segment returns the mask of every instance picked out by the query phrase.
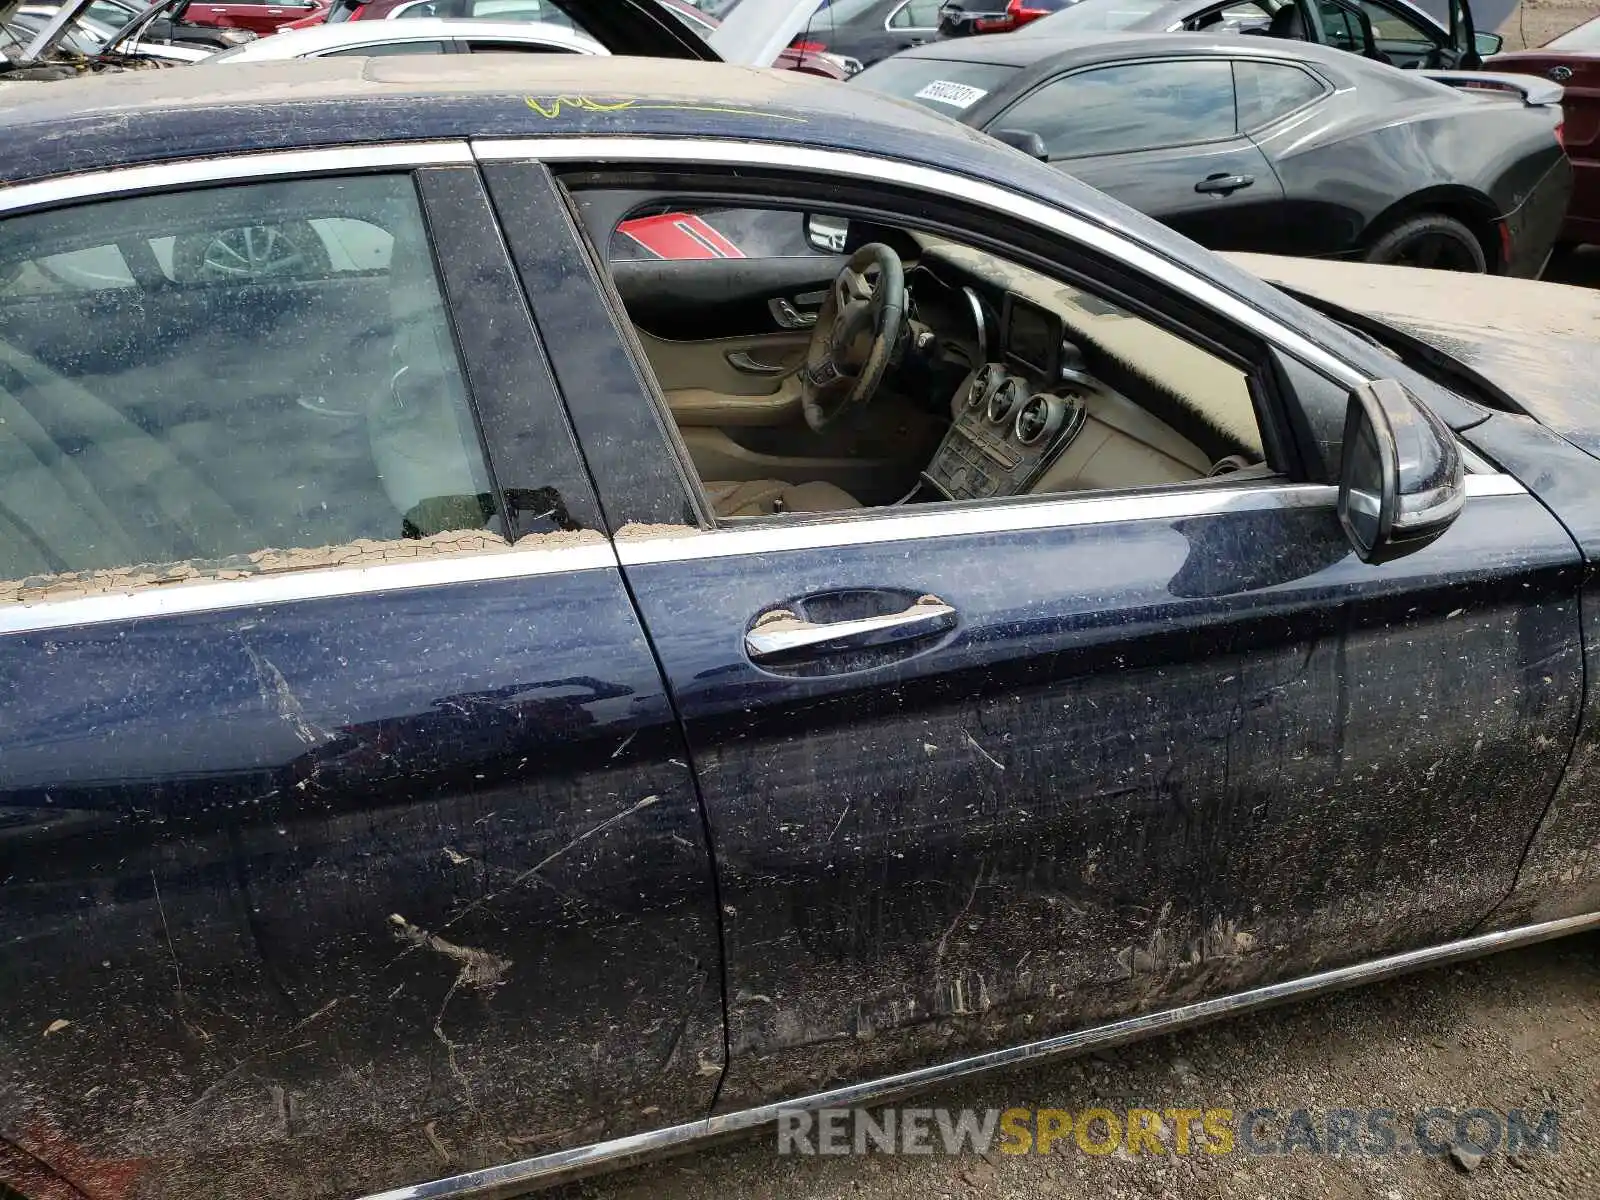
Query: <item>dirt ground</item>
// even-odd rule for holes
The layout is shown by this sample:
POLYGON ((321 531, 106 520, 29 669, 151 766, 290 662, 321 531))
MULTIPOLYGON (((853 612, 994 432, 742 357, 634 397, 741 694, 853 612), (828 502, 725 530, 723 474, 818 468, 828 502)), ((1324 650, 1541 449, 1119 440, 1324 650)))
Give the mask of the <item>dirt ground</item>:
MULTIPOLYGON (((551 1200, 960 1200, 978 1196, 1014 1200, 1482 1200, 1600 1199, 1600 935, 1562 941, 1281 1008, 1087 1057, 985 1075, 905 1102, 931 1108, 1230 1108, 1238 1115, 1255 1108, 1389 1108, 1408 1116, 1428 1107, 1557 1110, 1560 1141, 1555 1153, 1471 1160, 1411 1154, 1377 1157, 1227 1154, 1089 1156, 1071 1146, 1050 1155, 780 1157, 772 1129, 713 1149, 558 1189, 551 1200)), ((1595 14, 1595 3, 1527 0, 1501 29, 1509 49, 1538 45, 1595 14)), ((1600 286, 1600 247, 1589 247, 1550 271, 1562 282, 1600 286)))

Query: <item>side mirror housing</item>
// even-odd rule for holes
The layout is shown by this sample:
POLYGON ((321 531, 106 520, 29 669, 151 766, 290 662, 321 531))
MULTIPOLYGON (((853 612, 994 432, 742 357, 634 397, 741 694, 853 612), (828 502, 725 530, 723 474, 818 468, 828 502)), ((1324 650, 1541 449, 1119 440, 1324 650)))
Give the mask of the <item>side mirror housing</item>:
POLYGON ((1012 129, 991 130, 991 135, 997 140, 1042 161, 1048 161, 1049 155, 1047 148, 1041 136, 1036 131, 1012 129))
POLYGON ((806 214, 804 224, 806 241, 811 248, 819 252, 829 254, 843 254, 848 241, 849 223, 845 218, 813 214, 806 214))
POLYGON ((1438 538, 1460 514, 1465 503, 1464 467, 1456 440, 1444 422, 1394 379, 1379 379, 1351 391, 1347 406, 1337 509, 1341 525, 1361 560, 1377 564, 1411 553, 1438 538))
POLYGON ((1496 33, 1475 33, 1474 38, 1476 50, 1480 57, 1488 57, 1498 54, 1504 46, 1504 37, 1496 33))

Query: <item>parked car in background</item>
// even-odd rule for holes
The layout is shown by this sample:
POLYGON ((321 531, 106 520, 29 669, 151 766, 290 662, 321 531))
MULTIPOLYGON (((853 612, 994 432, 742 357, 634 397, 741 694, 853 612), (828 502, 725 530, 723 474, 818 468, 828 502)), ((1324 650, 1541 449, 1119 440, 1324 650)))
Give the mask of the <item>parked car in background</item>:
POLYGON ((1012 0, 1000 6, 997 0, 942 0, 939 11, 939 29, 942 37, 961 37, 1013 31, 1025 25, 1068 7, 1078 0, 1012 0))
POLYGON ((570 29, 536 23, 435 19, 425 18, 387 24, 360 22, 316 26, 310 29, 284 31, 206 58, 205 65, 221 65, 274 60, 350 56, 512 53, 606 55, 605 48, 586 35, 570 29))
POLYGON ((1567 221, 1561 235, 1562 249, 1584 243, 1600 243, 1600 18, 1595 18, 1553 39, 1539 48, 1498 54, 1485 64, 1488 69, 1541 75, 1563 87, 1564 141, 1574 168, 1575 184, 1567 221))
POLYGON ((220 46, 236 45, 255 36, 242 31, 200 30, 198 40, 191 41, 187 35, 195 27, 163 17, 143 24, 146 29, 159 27, 159 31, 130 40, 121 38, 120 31, 129 24, 124 15, 104 0, 93 0, 90 6, 119 21, 115 26, 88 15, 63 16, 61 6, 23 4, 7 22, 8 28, 25 35, 27 46, 54 46, 89 63, 105 56, 114 42, 120 48, 115 52, 134 61, 156 65, 182 65, 202 60, 220 46))
POLYGON ((252 0, 236 3, 225 0, 213 3, 202 0, 191 0, 186 15, 189 21, 221 28, 247 29, 259 34, 268 34, 311 15, 326 12, 330 0, 283 0, 279 3, 264 3, 252 0))
POLYGON ((1406 0, 1119 0, 1081 0, 1077 4, 1027 26, 1021 35, 1062 39, 1111 32, 1198 32, 1244 34, 1324 44, 1406 68, 1472 68, 1481 64, 1482 57, 1497 52, 1504 41, 1497 33, 1476 33, 1468 0, 1448 0, 1449 22, 1445 26, 1406 0))
POLYGON ((1015 36, 946 42, 909 51, 866 70, 851 83, 922 104, 1010 142, 1214 249, 1364 258, 1368 261, 1529 276, 1540 273, 1559 230, 1571 187, 1571 170, 1557 133, 1562 118, 1559 85, 1520 77, 1403 71, 1323 46, 1249 38, 1144 34, 1078 41, 1015 36), (1496 91, 1451 87, 1439 79, 1506 87, 1496 91))
POLYGON ((773 1121, 781 1104, 865 1106, 886 1094, 1600 926, 1600 686, 1584 657, 1599 642, 1600 409, 1590 369, 1594 292, 1296 259, 1285 271, 1316 309, 1071 178, 927 112, 819 79, 682 62, 668 70, 573 54, 270 62, 230 71, 122 73, 0 103, 0 838, 0 1187, 41 1200, 108 1178, 140 1200, 491 1196, 773 1121), (749 209, 830 233, 827 254, 674 262, 607 255, 619 226, 661 206, 749 209), (277 251, 251 232, 299 223, 386 251, 336 256, 326 234, 277 251), (122 267, 83 287, 58 267, 90 251, 122 267))
MULTIPOLYGON (((197 21, 195 3, 177 3, 164 6, 162 12, 143 25, 139 40, 144 46, 171 45, 205 47, 220 50, 252 40, 256 35, 244 28, 226 28, 197 21)), ((145 16, 149 6, 134 0, 91 0, 75 20, 91 22, 104 32, 99 40, 102 47, 119 31, 145 16)), ((53 16, 61 7, 57 4, 25 4, 18 12, 30 16, 53 16)))
MULTIPOLYGON (((527 21, 576 29, 576 25, 568 14, 550 0, 332 0, 331 5, 284 26, 291 30, 310 28, 323 24, 421 18, 493 20, 499 22, 527 21)), ((779 49, 769 65, 841 80, 860 68, 860 64, 829 52, 820 44, 806 42, 779 49)), ((719 19, 685 0, 653 0, 658 7, 709 45, 720 25, 719 19)))

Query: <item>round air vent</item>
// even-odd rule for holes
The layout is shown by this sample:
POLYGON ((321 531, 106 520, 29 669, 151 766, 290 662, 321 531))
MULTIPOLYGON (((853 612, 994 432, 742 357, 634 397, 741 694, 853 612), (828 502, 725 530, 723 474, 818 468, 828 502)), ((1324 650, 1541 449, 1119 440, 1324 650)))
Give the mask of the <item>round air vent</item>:
POLYGON ((1025 384, 1022 380, 1015 378, 1007 378, 988 400, 987 411, 988 421, 997 426, 1006 424, 1026 394, 1025 384))
POLYGON ((968 409, 977 409, 988 402, 996 389, 1005 379, 1005 370, 999 363, 988 363, 981 367, 974 376, 967 398, 966 404, 968 409))
POLYGON ((1060 429, 1066 418, 1067 406, 1061 398, 1042 393, 1031 396, 1017 413, 1014 428, 1014 433, 1018 441, 1025 445, 1034 445, 1046 440, 1060 429))

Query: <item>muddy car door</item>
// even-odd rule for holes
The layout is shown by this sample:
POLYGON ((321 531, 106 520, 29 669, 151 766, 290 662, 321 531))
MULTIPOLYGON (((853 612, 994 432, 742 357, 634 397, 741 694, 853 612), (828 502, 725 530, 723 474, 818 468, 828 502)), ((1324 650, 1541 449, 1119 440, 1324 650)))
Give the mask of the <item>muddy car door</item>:
POLYGON ((147 193, 126 195, 118 173, 86 179, 67 206, 45 185, 10 189, 0 219, 0 787, 0 1044, 10 1082, 0 1097, 0 1181, 37 1196, 30 1173, 106 1160, 150 1194, 258 1197, 268 1177, 311 1194, 363 1194, 705 1113, 723 1053, 714 910, 707 852, 683 746, 474 171, 460 148, 435 144, 411 157, 391 147, 301 153, 285 164, 202 162, 133 172, 147 193))
MULTIPOLYGON (((1574 548, 1556 521, 1505 476, 1474 473, 1463 513, 1439 542, 1381 566, 1359 562, 1339 529, 1325 453, 1294 430, 1330 429, 1335 458, 1346 396, 1326 358, 1316 370, 1268 345, 1264 318, 1241 322, 1180 293, 1148 259, 1099 230, 1097 255, 1043 215, 1021 223, 1014 193, 864 157, 809 150, 804 172, 749 142, 726 172, 681 143, 633 144, 626 176, 585 162, 582 143, 481 144, 492 191, 612 522, 619 556, 686 728, 718 864, 732 1058, 718 1104, 726 1110, 994 1050, 1464 934, 1504 895, 1573 739, 1580 679, 1574 548), (877 262, 873 297, 897 258, 927 330, 985 371, 906 358, 884 404, 920 393, 954 425, 936 457, 882 467, 908 502, 861 506, 824 455, 755 438, 742 444, 748 487, 727 489, 733 454, 700 461, 675 428, 704 396, 664 387, 620 297, 600 307, 615 211, 604 193, 649 186, 674 202, 807 210, 850 225, 848 252, 877 262), (1095 431, 1043 467, 1066 491, 1016 495, 1025 450, 1076 428, 1095 431), (583 234, 554 221, 546 162, 564 152, 576 159, 567 183, 583 234), (593 352, 564 353, 568 333, 615 328, 599 412, 593 352), (654 419, 620 446, 614 418, 627 389, 654 419), (1062 424, 1028 395, 1079 395, 1085 425, 1062 424), (1194 401, 1229 428, 1201 428, 1165 402, 1201 382, 1194 401), (1118 438, 1159 411, 1168 434, 1145 425, 1141 452, 1118 438)), ((839 344, 823 315, 824 354, 839 344)))

